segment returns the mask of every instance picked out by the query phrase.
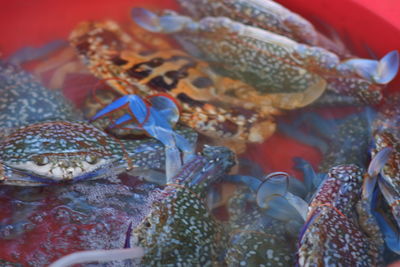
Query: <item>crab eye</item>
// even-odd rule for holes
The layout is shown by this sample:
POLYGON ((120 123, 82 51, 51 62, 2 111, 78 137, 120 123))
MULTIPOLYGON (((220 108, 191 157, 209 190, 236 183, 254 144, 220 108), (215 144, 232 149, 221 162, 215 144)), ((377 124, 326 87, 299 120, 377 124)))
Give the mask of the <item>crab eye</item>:
POLYGON ((36 165, 41 166, 47 165, 49 162, 49 161, 48 157, 44 156, 37 156, 33 157, 33 160, 36 165))
POLYGON ((90 164, 96 164, 98 161, 98 157, 95 155, 88 155, 85 157, 85 161, 89 163, 90 164))

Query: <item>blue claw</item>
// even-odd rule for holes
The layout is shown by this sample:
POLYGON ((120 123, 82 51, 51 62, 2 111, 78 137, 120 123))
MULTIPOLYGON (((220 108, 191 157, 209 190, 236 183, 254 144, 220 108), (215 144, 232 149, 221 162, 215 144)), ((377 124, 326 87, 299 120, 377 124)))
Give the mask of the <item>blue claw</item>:
POLYGON ((151 32, 162 32, 163 30, 161 26, 160 25, 159 16, 156 14, 144 8, 132 8, 131 12, 131 16, 134 21, 140 26, 145 29, 151 32))
POLYGON ((391 51, 383 57, 380 61, 367 59, 351 59, 343 63, 350 65, 357 70, 357 72, 365 78, 375 82, 379 84, 386 84, 393 80, 397 74, 399 67, 399 55, 397 51, 391 51))
MULTIPOLYGON (((371 210, 375 218, 384 237, 385 242, 389 249, 393 251, 395 253, 400 254, 400 243, 399 228, 394 225, 386 218, 378 212, 377 213, 376 209, 378 198, 377 198, 379 190, 375 190, 373 193, 371 204, 371 210)), ((380 188, 382 188, 381 186, 380 184, 380 188)))
POLYGON ((161 116, 165 118, 171 125, 175 125, 179 120, 179 110, 176 104, 172 101, 170 97, 161 95, 157 95, 157 96, 150 97, 149 100, 151 103, 153 108, 154 108, 159 112, 161 116))
POLYGON ((179 118, 179 111, 174 101, 165 96, 155 96, 148 99, 152 105, 147 104, 142 98, 136 95, 127 95, 120 98, 97 113, 91 120, 98 119, 124 107, 129 107, 130 114, 125 114, 118 118, 109 128, 112 128, 127 124, 131 128, 135 130, 144 130, 151 136, 160 141, 166 148, 166 171, 167 181, 175 175, 182 165, 181 158, 179 150, 183 152, 183 160, 185 161, 194 153, 195 145, 191 145, 185 138, 176 133, 173 129, 179 118))
POLYGON ((398 192, 382 177, 378 180, 379 187, 385 199, 388 204, 392 209, 392 211, 394 218, 397 222, 397 223, 400 227, 400 212, 397 211, 400 209, 399 203, 400 199, 400 196, 398 192))
POLYGON ((376 185, 378 175, 388 160, 390 156, 392 149, 387 147, 383 149, 375 155, 375 156, 371 161, 368 168, 368 175, 364 180, 362 188, 362 193, 363 199, 365 199, 372 203, 371 199, 376 185))
POLYGON ((290 221, 294 220, 295 221, 304 222, 304 220, 302 216, 298 211, 285 197, 276 195, 272 197, 271 197, 268 202, 266 206, 264 204, 265 214, 278 220, 285 221, 290 221))
POLYGON ((375 81, 376 82, 380 84, 386 84, 393 80, 397 74, 399 67, 399 55, 398 51, 393 51, 391 52, 390 52, 386 55, 380 60, 375 74, 373 77, 375 81))
POLYGON ((275 196, 285 196, 288 191, 288 181, 289 177, 286 173, 282 173, 278 172, 277 173, 273 173, 267 176, 265 180, 259 187, 257 191, 257 197, 256 195, 257 202, 260 207, 265 208, 268 204, 269 200, 275 196))
POLYGON ((380 172, 389 159, 390 156, 392 152, 392 148, 388 147, 386 147, 378 152, 373 159, 372 159, 368 168, 368 174, 372 177, 377 176, 380 172))
MULTIPOLYGON (((282 215, 287 216, 285 211, 283 211, 284 207, 288 208, 285 210, 295 210, 297 215, 300 215, 304 221, 308 208, 308 204, 303 200, 299 197, 289 192, 289 178, 288 174, 281 172, 277 172, 271 174, 267 176, 265 180, 259 187, 257 191, 256 198, 257 203, 259 207, 266 209, 268 214, 277 218, 282 215)), ((298 219, 298 216, 293 217, 292 215, 291 219, 298 219)))

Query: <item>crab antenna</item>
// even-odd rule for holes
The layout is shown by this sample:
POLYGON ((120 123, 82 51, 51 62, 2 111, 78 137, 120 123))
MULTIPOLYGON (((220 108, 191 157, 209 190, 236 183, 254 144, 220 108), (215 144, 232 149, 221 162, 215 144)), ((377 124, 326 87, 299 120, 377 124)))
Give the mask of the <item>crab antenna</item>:
POLYGON ((120 260, 131 259, 138 259, 144 257, 144 252, 143 248, 139 247, 132 248, 124 249, 102 250, 82 251, 69 254, 59 259, 53 263, 48 266, 51 267, 64 267, 71 266, 75 264, 85 263, 90 262, 104 262, 120 260))

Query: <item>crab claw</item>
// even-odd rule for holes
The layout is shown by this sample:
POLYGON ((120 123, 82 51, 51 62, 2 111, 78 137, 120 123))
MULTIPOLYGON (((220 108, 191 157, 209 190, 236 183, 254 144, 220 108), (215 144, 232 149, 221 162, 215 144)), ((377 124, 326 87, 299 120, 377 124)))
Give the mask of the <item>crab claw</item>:
POLYGON ((277 172, 271 174, 267 176, 265 180, 259 187, 257 191, 256 200, 258 205, 263 208, 267 209, 267 213, 271 216, 278 219, 285 219, 287 220, 292 219, 297 220, 299 214, 303 220, 305 220, 308 208, 308 204, 303 200, 299 197, 293 194, 288 190, 289 184, 289 178, 288 174, 281 172, 277 172), (296 211, 294 213, 291 211, 296 211))
POLYGON ((146 131, 149 135, 158 140, 166 147, 166 175, 168 181, 175 175, 182 165, 179 149, 183 152, 183 161, 185 162, 194 152, 195 147, 188 142, 184 137, 176 133, 173 128, 179 118, 179 111, 174 101, 168 97, 164 96, 156 96, 149 98, 151 105, 147 103, 140 97, 136 95, 126 95, 107 106, 96 114, 91 120, 94 120, 107 115, 126 106, 129 106, 129 114, 125 114, 117 119, 109 128, 112 128, 132 122, 128 125, 134 130, 142 129, 146 131))
POLYGON ((400 196, 397 191, 393 189, 393 188, 386 180, 381 177, 379 180, 379 187, 386 201, 391 208, 392 214, 396 222, 397 227, 391 223, 389 219, 382 215, 377 212, 374 212, 375 217, 384 236, 385 242, 388 247, 395 253, 400 254, 400 236, 399 231, 400 227, 400 208, 399 204, 400 200, 400 196))
POLYGON ((379 174, 384 166, 388 160, 392 151, 392 149, 388 147, 386 147, 377 153, 370 163, 367 171, 368 175, 364 180, 363 185, 362 191, 363 199, 368 199, 370 202, 371 200, 376 183, 378 174, 379 174))
POLYGON ((132 8, 131 12, 131 16, 134 21, 140 26, 145 29, 151 32, 164 33, 172 33, 181 31, 185 26, 192 21, 192 20, 187 17, 173 14, 169 15, 158 16, 157 14, 148 10, 144 8, 132 8))
POLYGON ((392 51, 387 54, 380 60, 375 73, 373 77, 374 81, 379 84, 386 84, 393 80, 394 78, 397 74, 399 67, 399 55, 398 51, 394 50, 396 51, 392 51))
POLYGON ((373 81, 378 84, 386 84, 393 80, 397 74, 399 67, 399 56, 398 51, 394 50, 385 55, 380 61, 367 59, 350 59, 344 63, 353 67, 360 75, 369 80, 373 81))

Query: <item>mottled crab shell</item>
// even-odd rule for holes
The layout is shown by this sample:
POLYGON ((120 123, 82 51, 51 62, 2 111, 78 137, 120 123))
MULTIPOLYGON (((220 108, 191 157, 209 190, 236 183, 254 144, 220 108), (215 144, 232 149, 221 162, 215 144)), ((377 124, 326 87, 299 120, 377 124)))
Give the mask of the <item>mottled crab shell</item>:
POLYGON ((234 163, 234 154, 224 147, 210 147, 206 146, 201 156, 195 156, 192 160, 185 164, 178 174, 174 178, 172 184, 168 184, 162 191, 155 192, 153 196, 154 201, 151 206, 151 212, 136 228, 133 232, 133 244, 138 245, 145 248, 145 255, 142 260, 142 264, 149 266, 210 266, 217 261, 218 256, 221 252, 219 248, 226 244, 221 244, 221 228, 211 215, 203 200, 204 195, 207 187, 230 169, 234 163))
POLYGON ((361 196, 361 187, 363 179, 362 172, 356 165, 341 165, 331 169, 326 180, 325 180, 317 191, 310 205, 310 209, 306 223, 300 237, 298 253, 300 266, 329 266, 335 264, 341 264, 344 266, 378 266, 381 262, 380 248, 361 230, 357 221, 355 221, 355 207, 357 202, 361 196))
POLYGON ((74 109, 70 102, 65 99, 60 91, 50 90, 46 88, 32 75, 18 67, 8 62, 0 61, 0 129, 10 130, 16 128, 41 121, 48 120, 76 120, 80 118, 78 113, 74 109))
POLYGON ((80 175, 91 172, 98 168, 114 161, 123 159, 124 150, 121 144, 100 130, 86 123, 61 121, 52 121, 48 122, 39 123, 20 128, 5 138, 0 144, 0 159, 2 163, 15 169, 57 181, 64 180, 70 180, 80 175))
POLYGON ((186 12, 197 20, 207 16, 220 17, 228 17, 234 20, 240 21, 245 24, 254 26, 268 30, 287 37, 300 42, 312 45, 317 45, 318 35, 312 24, 297 14, 292 12, 284 7, 273 1, 267 0, 221 0, 217 1, 213 0, 178 0, 179 3, 186 12))
POLYGON ((389 181, 398 193, 400 190, 400 130, 399 132, 400 124, 400 95, 398 94, 389 97, 383 106, 382 110, 379 113, 373 124, 373 134, 376 148, 371 151, 373 156, 386 147, 391 147, 393 150, 388 162, 384 167, 383 172, 390 181, 389 181))

